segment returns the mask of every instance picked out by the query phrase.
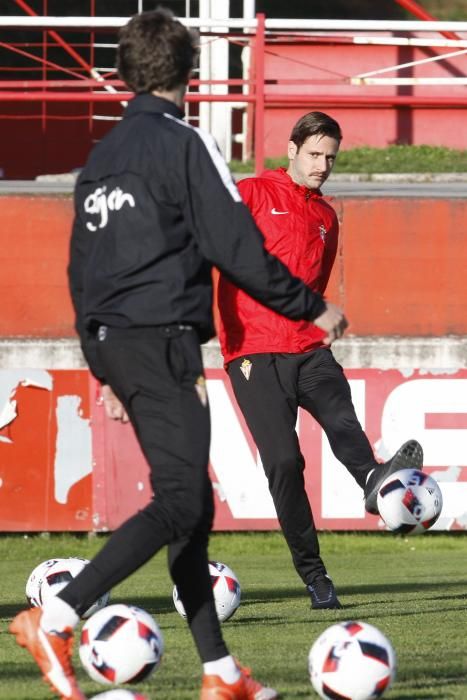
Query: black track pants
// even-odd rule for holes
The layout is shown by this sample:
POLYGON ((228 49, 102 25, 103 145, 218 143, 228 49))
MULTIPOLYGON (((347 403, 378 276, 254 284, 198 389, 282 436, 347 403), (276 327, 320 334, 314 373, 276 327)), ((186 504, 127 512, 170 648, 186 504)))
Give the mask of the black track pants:
POLYGON ((154 497, 148 505, 120 526, 89 565, 59 595, 80 614, 102 594, 130 575, 167 544, 170 573, 178 589, 198 651, 203 662, 215 660, 228 654, 216 615, 208 566, 208 539, 214 512, 212 487, 208 475, 210 422, 199 342, 195 331, 176 327, 141 329, 118 329, 101 327, 96 345, 99 360, 105 371, 107 381, 125 406, 150 468, 150 476, 154 497))
POLYGON ((290 550, 296 570, 305 583, 310 583, 317 573, 326 571, 320 555, 318 539, 304 482, 304 462, 295 428, 299 406, 308 411, 322 427, 326 434, 335 457, 344 464, 360 486, 364 486, 367 474, 376 464, 371 446, 356 416, 351 397, 350 387, 341 367, 335 360, 329 349, 319 349, 312 352, 300 354, 256 354, 240 357, 229 363, 227 371, 237 400, 260 453, 279 521, 290 550), (248 380, 241 367, 245 360, 251 364, 248 380))

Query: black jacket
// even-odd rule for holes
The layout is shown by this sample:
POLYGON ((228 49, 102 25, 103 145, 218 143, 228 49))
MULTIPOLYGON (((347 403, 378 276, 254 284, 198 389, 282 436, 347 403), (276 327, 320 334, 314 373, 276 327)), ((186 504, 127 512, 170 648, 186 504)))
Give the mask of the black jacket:
POLYGON ((265 251, 262 236, 240 196, 229 171, 212 138, 182 121, 183 114, 174 103, 148 94, 135 97, 129 104, 121 121, 92 151, 75 187, 75 211, 68 268, 70 289, 76 316, 76 325, 90 369, 101 381, 105 380, 90 349, 92 328, 100 324, 121 327, 139 327, 183 323, 196 326, 202 343, 213 336, 211 265, 215 265, 238 286, 263 303, 292 319, 314 319, 324 311, 325 305, 321 297, 311 292, 276 259, 265 251))

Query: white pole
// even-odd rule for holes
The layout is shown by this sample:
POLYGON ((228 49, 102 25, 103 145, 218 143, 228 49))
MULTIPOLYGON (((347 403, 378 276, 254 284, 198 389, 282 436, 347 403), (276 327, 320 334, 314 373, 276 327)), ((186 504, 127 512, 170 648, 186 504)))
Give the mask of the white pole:
POLYGON ((404 63, 372 71, 359 74, 354 78, 358 79, 364 79, 368 77, 405 68, 443 60, 465 54, 467 53, 467 49, 463 49, 455 52, 451 52, 424 59, 404 63))
POLYGON ((243 0, 243 15, 244 19, 246 19, 250 20, 255 18, 256 11, 255 7, 256 3, 255 0, 243 0))
MULTIPOLYGON (((209 80, 211 67, 210 46, 209 37, 200 37, 199 80, 209 80)), ((201 102, 199 105, 199 126, 203 129, 211 133, 211 116, 210 103, 205 103, 201 102)), ((207 20, 210 16, 210 0, 200 0, 199 5, 199 17, 200 21, 207 20)), ((206 85, 200 85, 199 92, 207 95, 210 91, 210 86, 206 85)), ((204 29, 201 25, 200 30, 204 29)))
POLYGON ((392 45, 397 46, 433 47, 449 48, 450 47, 467 47, 467 40, 455 40, 430 38, 398 37, 390 37, 386 36, 382 37, 370 36, 360 36, 353 36, 353 43, 361 45, 381 45, 388 46, 392 45))
MULTIPOLYGON (((248 80, 250 72, 251 62, 251 49, 249 45, 246 45, 242 50, 241 54, 242 68, 242 77, 244 81, 248 80)), ((246 161, 248 157, 247 148, 248 115, 247 114, 248 106, 243 112, 242 121, 242 134, 240 136, 242 148, 242 161, 246 161)), ((256 4, 255 0, 243 0, 243 20, 246 22, 255 20, 256 12, 256 4)), ((248 85, 243 85, 243 93, 248 95, 249 89, 248 85)), ((243 30, 248 33, 248 28, 243 30)))
MULTIPOLYGON (((200 127, 212 133, 226 161, 231 161, 231 106, 227 103, 200 103, 200 127)), ((210 80, 226 80, 229 76, 229 47, 228 40, 213 36, 202 37, 200 60, 200 79, 210 80)), ((212 32, 224 33, 228 31, 229 13, 229 0, 200 0, 200 21, 210 17, 212 32), (214 20, 220 20, 219 26, 212 26, 214 20)), ((202 92, 214 94, 226 94, 228 90, 228 85, 203 86, 202 92)))
POLYGON ((352 78, 350 82, 353 85, 382 85, 387 86, 402 85, 407 86, 407 85, 452 86, 463 86, 467 85, 467 78, 461 78, 451 77, 447 78, 443 77, 431 77, 409 78, 377 78, 370 77, 366 78, 352 78))
MULTIPOLYGON (((457 40, 426 38, 414 38, 386 36, 381 37, 371 36, 359 36, 352 37, 353 44, 366 45, 401 46, 428 47, 451 48, 467 48, 467 40, 457 40)), ((117 42, 107 43, 100 42, 92 44, 96 48, 106 48, 117 49, 117 42)), ((320 32, 319 36, 326 36, 320 32)))
MULTIPOLYGON (((467 21, 422 21, 400 20, 360 20, 316 19, 309 20, 301 19, 266 19, 265 25, 267 30, 304 31, 346 31, 350 32, 361 31, 437 32, 450 31, 460 33, 467 33, 467 21)), ((12 28, 26 27, 31 28, 82 28, 86 29, 99 28, 117 28, 127 24, 129 17, 49 16, 29 16, 9 15, 0 17, 0 25, 12 28)), ((179 18, 183 23, 191 27, 205 27, 210 28, 217 27, 218 20, 210 18, 179 18)), ((233 29, 256 28, 256 19, 230 18, 224 22, 229 27, 233 29)), ((222 2, 222 0, 215 0, 215 6, 222 2)))

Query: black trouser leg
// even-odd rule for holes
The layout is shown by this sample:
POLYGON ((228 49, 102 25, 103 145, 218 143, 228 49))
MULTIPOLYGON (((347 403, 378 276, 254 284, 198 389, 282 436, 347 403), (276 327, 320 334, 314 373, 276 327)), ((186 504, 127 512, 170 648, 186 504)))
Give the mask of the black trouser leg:
MULTIPOLYGON (((316 573, 326 571, 321 559, 318 540, 311 509, 304 485, 304 462, 295 428, 297 416, 297 400, 293 388, 289 391, 278 375, 276 363, 278 356, 271 354, 255 354, 247 357, 253 363, 248 381, 239 368, 245 358, 239 358, 229 364, 228 371, 235 395, 260 454, 280 524, 291 553, 296 570, 305 583, 311 582, 316 573)), ((289 369, 294 372, 292 364, 289 369)))
POLYGON ((188 622, 203 663, 217 659, 227 654, 215 611, 208 565, 207 545, 213 517, 213 495, 207 469, 209 456, 210 426, 209 407, 203 401, 202 385, 195 389, 196 382, 203 374, 199 344, 193 331, 169 330, 165 335, 161 329, 133 330, 108 329, 107 336, 96 346, 109 383, 126 408, 149 466, 154 496, 150 503, 116 530, 102 549, 85 569, 59 595, 81 613, 103 593, 116 585, 148 560, 165 545, 170 545, 170 569, 188 615, 188 622))
POLYGON ((169 569, 173 580, 176 585, 187 615, 187 620, 201 659, 204 663, 221 658, 229 653, 222 639, 219 629, 219 623, 213 600, 212 584, 206 556, 208 538, 206 533, 200 532, 169 545, 168 552, 169 569))
POLYGON ((356 415, 351 396, 350 387, 341 367, 328 349, 320 349, 302 356, 303 360, 299 367, 297 392, 299 405, 308 411, 322 427, 329 441, 332 450, 337 459, 345 466, 360 486, 364 487, 368 473, 377 463, 373 451, 356 415))

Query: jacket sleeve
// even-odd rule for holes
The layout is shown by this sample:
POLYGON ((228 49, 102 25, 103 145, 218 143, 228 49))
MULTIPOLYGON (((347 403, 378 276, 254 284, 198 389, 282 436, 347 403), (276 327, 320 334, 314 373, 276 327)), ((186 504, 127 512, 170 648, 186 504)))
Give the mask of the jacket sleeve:
POLYGON ((68 269, 68 279, 71 298, 75 313, 75 327, 80 339, 82 352, 92 373, 102 384, 106 383, 104 372, 97 357, 97 342, 86 327, 84 315, 84 307, 83 282, 85 271, 85 261, 87 257, 87 247, 89 243, 89 236, 75 206, 75 214, 72 228, 68 269))
POLYGON ((284 264, 266 251, 262 234, 256 225, 248 209, 243 202, 226 164, 218 150, 213 138, 199 130, 188 143, 184 189, 187 193, 185 212, 200 248, 205 257, 236 285, 263 304, 292 319, 314 320, 325 311, 326 306, 322 297, 308 289, 302 281, 292 275, 284 264))
POLYGON ((256 213, 256 209, 262 205, 258 198, 254 196, 255 185, 256 179, 251 177, 243 179, 238 182, 238 189, 240 193, 242 200, 254 217, 256 213))

